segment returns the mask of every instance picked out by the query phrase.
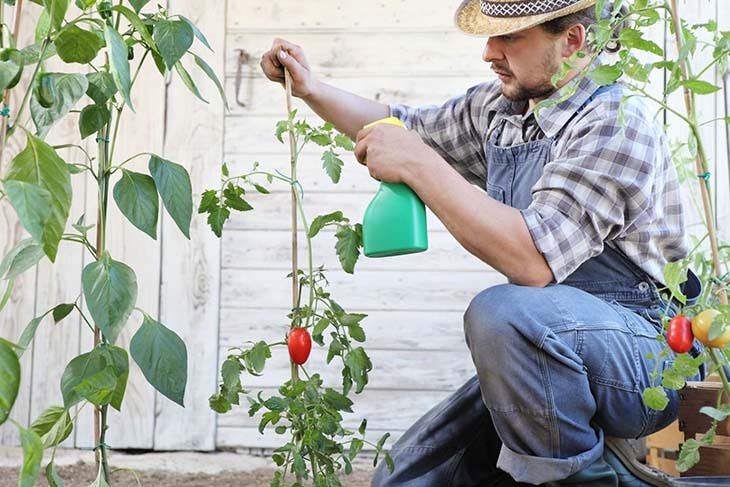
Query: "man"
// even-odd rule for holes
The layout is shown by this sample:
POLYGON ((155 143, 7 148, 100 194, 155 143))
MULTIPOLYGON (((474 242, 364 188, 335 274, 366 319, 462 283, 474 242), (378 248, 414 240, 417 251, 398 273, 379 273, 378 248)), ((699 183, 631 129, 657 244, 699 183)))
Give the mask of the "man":
POLYGON ((377 470, 373 486, 464 486, 529 484, 618 486, 617 474, 603 459, 604 437, 638 438, 664 427, 677 417, 677 392, 668 390, 669 404, 662 413, 643 406, 642 391, 652 385, 650 375, 656 364, 645 355, 660 352, 661 311, 673 307, 659 297, 663 264, 686 256, 682 209, 677 178, 663 136, 635 96, 624 102, 622 123, 618 114, 625 92, 619 85, 600 87, 579 72, 588 66, 590 56, 577 59, 575 68, 554 86, 550 80, 577 51, 591 52, 585 30, 595 22, 595 0, 465 0, 456 12, 456 25, 467 34, 488 36, 483 58, 500 78, 474 87, 440 107, 413 108, 375 103, 315 80, 301 48, 278 38, 261 61, 266 77, 282 83, 284 66, 291 72, 294 93, 323 118, 357 141, 355 155, 375 179, 408 184, 466 249, 507 277, 510 283, 485 290, 473 300, 464 316, 465 335, 478 375, 419 420, 393 447, 396 471, 377 470), (570 83, 576 90, 567 100, 534 113, 537 102, 562 95, 556 91, 570 83), (365 124, 390 115, 400 118, 411 130, 382 125, 362 130, 365 124))

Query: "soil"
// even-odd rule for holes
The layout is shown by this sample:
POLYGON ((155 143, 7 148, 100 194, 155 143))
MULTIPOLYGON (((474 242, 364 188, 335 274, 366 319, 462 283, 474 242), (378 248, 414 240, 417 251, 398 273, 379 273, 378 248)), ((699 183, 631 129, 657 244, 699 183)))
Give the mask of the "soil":
MULTIPOLYGON (((142 486, 169 487, 268 487, 273 475, 273 470, 263 469, 258 469, 250 472, 224 472, 217 474, 193 473, 178 473, 166 471, 149 471, 135 472, 142 486)), ((59 473, 66 487, 86 487, 94 481, 96 476, 94 466, 79 462, 77 464, 60 468, 59 473)), ((112 476, 112 486, 117 487, 137 487, 137 482, 134 475, 129 471, 117 471, 112 476)), ((370 474, 365 472, 354 472, 342 482, 349 487, 370 487, 370 474)), ((16 487, 18 483, 18 469, 0 468, 0 487, 16 487)), ((35 485, 47 487, 48 484, 43 473, 35 485)))
MULTIPOLYGON (((195 453, 191 452, 128 454, 114 451, 117 461, 112 458, 112 474, 111 478, 113 487, 137 487, 138 485, 160 487, 268 487, 274 473, 270 459, 262 456, 227 452, 207 453, 195 453), (114 471, 114 464, 125 468, 114 471)), ((88 487, 96 478, 96 468, 92 457, 88 459, 88 454, 74 450, 59 451, 56 460, 58 472, 66 487, 88 487)), ((0 487, 17 487, 23 452, 17 448, 0 448, 0 487)), ((369 487, 373 470, 371 461, 364 458, 355 461, 353 474, 340 479, 346 487, 369 487)), ((44 472, 47 458, 44 458, 43 467, 36 486, 48 487, 44 472)))

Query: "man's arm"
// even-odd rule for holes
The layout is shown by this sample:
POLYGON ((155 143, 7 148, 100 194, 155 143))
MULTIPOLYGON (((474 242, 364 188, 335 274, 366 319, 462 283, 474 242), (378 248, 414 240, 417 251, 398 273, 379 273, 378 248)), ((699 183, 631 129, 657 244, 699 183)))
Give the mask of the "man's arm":
POLYGON ((261 65, 263 72, 269 79, 284 84, 284 66, 288 69, 292 79, 292 89, 293 95, 299 97, 313 109, 321 118, 334 124, 339 131, 354 139, 358 131, 366 124, 390 115, 388 105, 372 101, 326 84, 314 78, 312 74, 308 63, 301 47, 282 39, 275 39, 271 49, 262 56, 261 65))
POLYGON ((468 182, 435 151, 423 143, 416 133, 389 126, 377 126, 362 130, 358 135, 355 155, 361 163, 366 163, 372 176, 387 181, 402 182, 411 187, 444 224, 461 245, 474 255, 506 276, 516 284, 542 287, 553 281, 553 274, 543 256, 536 247, 520 211, 496 201, 468 182))

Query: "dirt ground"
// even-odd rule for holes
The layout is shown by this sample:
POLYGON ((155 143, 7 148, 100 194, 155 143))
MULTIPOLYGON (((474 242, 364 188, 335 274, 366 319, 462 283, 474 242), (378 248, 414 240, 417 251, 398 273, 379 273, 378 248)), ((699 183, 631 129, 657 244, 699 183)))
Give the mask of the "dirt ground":
MULTIPOLYGON (((117 462, 112 461, 112 467, 124 468, 112 474, 112 487, 134 487, 138 485, 160 487, 268 487, 273 474, 273 469, 269 468, 269 459, 245 454, 227 453, 198 454, 192 453, 158 453, 130 455, 113 453, 117 458, 117 462)), ((95 480, 96 472, 92 457, 89 464, 88 454, 70 450, 57 457, 59 465, 57 469, 66 487, 86 487, 95 480)), ((17 487, 22 452, 17 449, 0 450, 0 487, 17 487)), ((365 461, 359 461, 355 464, 353 474, 342 479, 343 484, 349 487, 369 487, 372 473, 372 463, 365 461)), ((48 486, 43 471, 47 459, 44 459, 43 468, 37 486, 48 486)))

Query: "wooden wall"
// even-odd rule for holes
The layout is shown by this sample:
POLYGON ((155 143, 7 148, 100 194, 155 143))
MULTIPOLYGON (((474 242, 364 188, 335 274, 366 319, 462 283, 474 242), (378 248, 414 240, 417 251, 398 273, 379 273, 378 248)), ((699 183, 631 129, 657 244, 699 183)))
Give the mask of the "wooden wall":
MULTIPOLYGON (((238 0, 207 2, 205 10, 192 0, 170 0, 170 10, 190 17, 207 35, 217 54, 200 51, 224 80, 231 108, 227 114, 208 82, 199 83, 211 105, 195 101, 177 79, 165 87, 154 69, 142 74, 144 89, 138 90, 135 105, 153 107, 145 117, 128 115, 123 124, 129 134, 122 145, 124 154, 142 150, 156 151, 190 169, 196 195, 217 183, 220 163, 227 161, 233 173, 244 172, 257 160, 270 169, 288 171, 288 149, 273 138, 275 122, 285 117, 285 97, 282 88, 262 78, 257 62, 274 37, 283 37, 303 46, 315 73, 327 82, 385 103, 438 104, 493 75, 481 58, 484 40, 462 36, 451 24, 457 1, 317 2, 238 0), (244 67, 238 106, 235 81, 239 48, 252 56, 244 67)), ((228 349, 250 340, 281 338, 287 328, 286 315, 290 306, 289 269, 289 189, 279 186, 272 195, 252 198, 256 211, 232 217, 220 241, 210 233, 203 218, 194 216, 190 242, 181 237, 169 219, 162 219, 159 242, 154 242, 126 223, 115 223, 110 230, 110 246, 114 257, 132 265, 139 275, 141 307, 183 336, 189 349, 189 383, 184 411, 153 392, 134 365, 123 414, 114 416, 109 444, 118 448, 211 450, 217 447, 273 447, 281 440, 272 436, 260 436, 243 408, 218 417, 208 409, 207 399, 216 387, 218 368, 228 349)), ((370 314, 364 323, 374 367, 369 388, 356 401, 351 426, 366 416, 373 436, 389 430, 396 439, 414 420, 473 375, 473 366, 462 336, 462 314, 474 294, 505 279, 465 252, 433 216, 429 215, 430 250, 422 254, 386 259, 361 259, 353 277, 340 271, 333 252, 334 236, 327 232, 316 239, 315 262, 328 267, 333 293, 348 310, 370 314)), ((32 352, 24 355, 23 384, 13 417, 25 424, 50 404, 60 403, 58 376, 70 358, 91 346, 88 334, 77 320, 68 319, 56 328, 44 322, 32 352)), ((60 300, 73 300, 79 293, 79 273, 88 258, 75 249, 62 249, 63 261, 54 266, 44 264, 18 281, 10 305, 0 316, 2 334, 17 337, 27 322, 60 300)), ((377 185, 351 155, 346 157, 341 184, 333 186, 323 172, 317 151, 309 148, 302 156, 300 173, 309 217, 339 209, 358 222, 377 185)), ((714 160, 721 228, 730 239, 730 209, 724 128, 709 125, 707 135, 714 160)), ((730 29, 728 5, 718 0, 684 0, 686 16, 715 17, 724 29, 730 29)), ((271 392, 289 374, 285 350, 273 357, 265 375, 247 384, 271 392)), ((0 204, 0 249, 4 254, 23 233, 7 204, 0 204)), ((88 181, 75 179, 73 217, 95 209, 94 192, 88 181)), ((76 435, 67 445, 91 446, 91 422, 87 414, 79 422, 76 435)), ((340 383, 336 369, 325 367, 323 353, 314 351, 309 371, 320 371, 333 384, 340 383)), ((721 95, 701 98, 703 115, 723 115, 723 101, 721 95)), ((0 445, 18 442, 11 427, 0 427, 0 445)), ((307 106, 295 101, 300 113, 312 123, 319 122, 307 106)), ((136 316, 121 341, 126 344, 140 322, 136 316)), ((52 137, 62 137, 73 125, 58 128, 52 137)), ((29 36, 35 13, 23 21, 29 36)), ((722 82, 721 73, 707 73, 714 82, 722 82)), ((656 32, 656 41, 665 44, 665 32, 656 32)), ((121 222, 116 211, 109 220, 121 222)))

